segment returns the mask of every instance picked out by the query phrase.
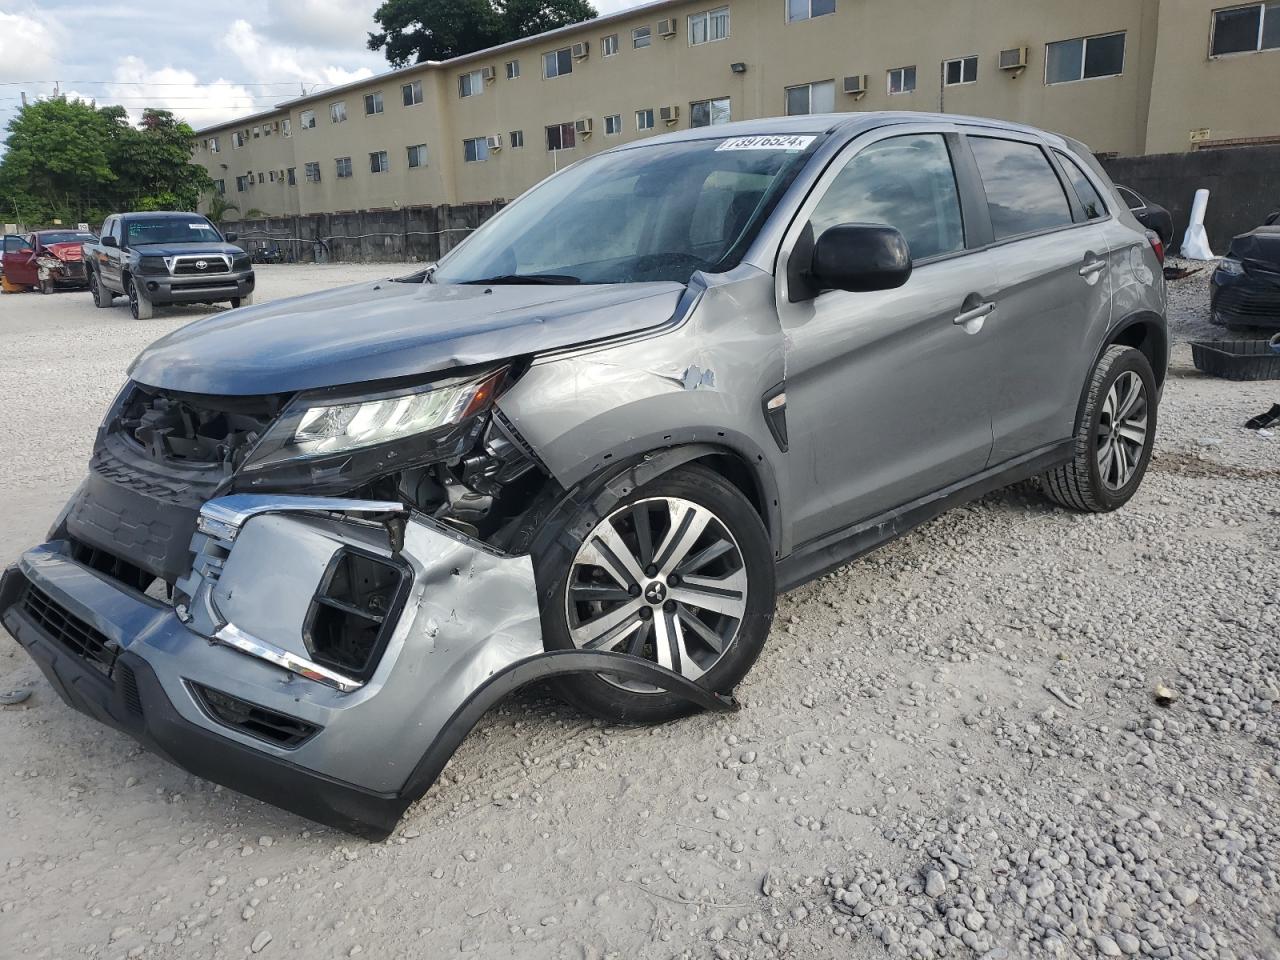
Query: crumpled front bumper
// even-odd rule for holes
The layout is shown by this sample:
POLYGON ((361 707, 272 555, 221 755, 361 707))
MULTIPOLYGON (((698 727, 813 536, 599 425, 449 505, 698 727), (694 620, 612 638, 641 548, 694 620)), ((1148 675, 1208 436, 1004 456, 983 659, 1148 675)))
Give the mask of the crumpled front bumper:
POLYGON ((324 498, 234 496, 211 501, 203 509, 192 574, 179 585, 189 601, 174 605, 142 594, 74 559, 70 540, 56 539, 27 551, 0 581, 0 618, 70 706, 118 729, 191 772, 323 823, 374 839, 386 837, 410 803, 422 796, 482 714, 513 690, 534 680, 577 672, 607 672, 659 685, 708 709, 734 709, 734 703, 652 663, 609 652, 544 651, 532 562, 528 556, 508 556, 421 515, 406 515, 397 562, 407 565, 407 590, 377 665, 364 681, 315 667, 303 638, 305 615, 335 554, 351 548, 391 559, 393 543, 387 528, 324 498), (295 722, 306 733, 294 742, 272 742, 250 727, 230 724, 210 707, 209 690, 295 722))

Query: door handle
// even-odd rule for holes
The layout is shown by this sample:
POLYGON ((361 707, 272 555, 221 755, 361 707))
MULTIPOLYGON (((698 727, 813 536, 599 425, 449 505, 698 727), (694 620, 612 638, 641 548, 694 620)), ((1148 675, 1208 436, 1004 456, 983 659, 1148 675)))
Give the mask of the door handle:
POLYGON ((1079 275, 1083 277, 1090 277, 1104 269, 1107 265, 1105 260, 1098 259, 1086 262, 1079 270, 1079 275))
POLYGON ((980 304, 968 310, 962 312, 953 319, 954 325, 965 325, 977 320, 984 318, 995 310, 996 305, 993 301, 988 301, 980 304))

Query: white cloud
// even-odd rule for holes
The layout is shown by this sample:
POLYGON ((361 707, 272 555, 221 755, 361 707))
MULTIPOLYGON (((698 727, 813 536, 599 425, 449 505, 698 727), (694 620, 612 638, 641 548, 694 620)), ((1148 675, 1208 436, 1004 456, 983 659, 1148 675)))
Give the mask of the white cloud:
MULTIPOLYGON (((352 69, 325 61, 312 50, 280 43, 264 36, 249 22, 241 19, 234 21, 220 41, 222 48, 239 60, 244 70, 252 76, 273 81, 291 79, 308 86, 321 85, 339 85, 372 76, 375 71, 369 66, 362 66, 352 69)), ((371 59, 365 57, 351 59, 371 59)))
POLYGON ((267 19, 263 32, 274 39, 293 44, 336 50, 350 51, 365 48, 367 33, 374 29, 373 13, 380 4, 380 0, 267 0, 267 19))
POLYGON ((32 16, 0 12, 0 80, 19 80, 46 79, 56 59, 58 43, 54 28, 32 16))

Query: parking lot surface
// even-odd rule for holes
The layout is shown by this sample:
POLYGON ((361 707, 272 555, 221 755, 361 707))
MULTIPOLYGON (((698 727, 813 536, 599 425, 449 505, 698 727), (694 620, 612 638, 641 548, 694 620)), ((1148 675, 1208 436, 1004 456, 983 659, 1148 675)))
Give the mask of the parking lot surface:
MULTIPOLYGON (((1186 337, 1207 333, 1207 270, 1169 286, 1176 344, 1152 467, 1136 499, 1115 514, 1088 517, 1053 507, 1028 483, 951 512, 870 556, 784 597, 761 661, 738 691, 743 710, 650 728, 604 727, 532 689, 490 714, 388 842, 370 845, 193 778, 62 704, 16 644, 0 631, 0 690, 34 688, 24 705, 0 708, 0 957, 373 957, 668 958, 1023 956, 1280 957, 1280 439, 1245 430, 1242 423, 1280 399, 1277 384, 1208 380, 1192 368, 1186 337), (1168 686, 1173 702, 1156 703, 1156 685, 1168 686)), ((153 321, 132 321, 125 305, 97 310, 86 292, 0 297, 0 563, 40 540, 85 471, 97 423, 140 348, 208 308, 164 308, 153 321)), ((399 265, 261 267, 258 301, 410 270, 399 265)))

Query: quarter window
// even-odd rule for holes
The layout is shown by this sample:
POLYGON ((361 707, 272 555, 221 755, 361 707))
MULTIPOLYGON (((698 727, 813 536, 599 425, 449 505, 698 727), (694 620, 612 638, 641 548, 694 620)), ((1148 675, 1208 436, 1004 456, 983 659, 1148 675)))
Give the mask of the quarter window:
POLYGON ((483 94, 484 89, 483 73, 480 69, 459 75, 459 93, 460 99, 483 94))
POLYGON ((1120 75, 1123 71, 1125 44, 1125 32, 1067 40, 1047 44, 1045 84, 1055 84, 1085 79, 1120 75))
POLYGON ((478 137, 464 140, 464 162, 481 162, 487 160, 488 149, 485 137, 478 137))
POLYGON ((572 122, 546 126, 546 139, 548 151, 568 150, 575 148, 575 133, 574 124, 572 122))
POLYGON ((637 110, 635 114, 637 130, 645 130, 654 128, 654 110, 650 108, 637 110))
POLYGON ((651 45, 652 38, 650 26, 636 27, 632 31, 633 48, 637 49, 647 47, 651 45))
POLYGON ((616 135, 622 132, 621 115, 616 114, 614 115, 609 115, 604 118, 604 129, 605 135, 616 135))
POLYGON ((788 87, 785 92, 786 115, 798 115, 835 112, 835 93, 834 80, 817 82, 788 87))
POLYGON ((1214 11, 1213 18, 1211 52, 1213 56, 1270 49, 1280 49, 1280 1, 1214 11))
POLYGON ((509 142, 512 149, 524 148, 524 137, 523 130, 514 130, 509 133, 509 142))
POLYGON ((387 151, 378 151, 369 153, 370 167, 370 171, 375 174, 384 173, 389 171, 389 159, 387 151))
POLYGON ((688 16, 690 46, 724 39, 729 36, 729 8, 725 6, 711 11, 706 11, 688 16))
POLYGON ((405 107, 419 104, 423 102, 423 95, 422 84, 420 80, 416 80, 409 83, 403 84, 401 88, 403 104, 405 107))
POLYGON ((337 158, 335 162, 336 166, 336 175, 338 179, 351 178, 353 174, 352 159, 349 157, 337 158))
POLYGON ((1059 151, 1055 151, 1064 172, 1071 183, 1087 219, 1091 220, 1106 216, 1108 211, 1106 205, 1078 162, 1071 157, 1059 151))
POLYGON ((787 18, 789 22, 795 22, 835 13, 835 0, 787 0, 787 18))
POLYGON ((601 38, 601 53, 602 57, 609 57, 617 54, 619 49, 618 38, 618 34, 612 34, 601 38))
POLYGON ((570 47, 560 49, 544 54, 544 77, 553 78, 571 73, 573 68, 573 60, 570 47))
POLYGON ((983 182, 995 238, 999 240, 1020 235, 1043 231, 1073 223, 1070 208, 1061 184, 1040 147, 1032 143, 985 137, 968 137, 983 182))
POLYGON ((889 94, 894 95, 913 92, 916 88, 916 68, 915 65, 891 69, 887 73, 887 89, 889 94))
POLYGON ((506 79, 510 80, 519 78, 521 74, 520 69, 520 64, 519 60, 506 61, 505 68, 506 79))
POLYGON ((949 60, 944 62, 944 84, 950 86, 975 83, 977 79, 978 56, 973 56, 949 60))
POLYGON ((314 110, 305 110, 300 112, 300 127, 303 129, 312 129, 316 127, 316 118, 314 110))
POLYGON ((940 133, 896 137, 876 142, 859 151, 838 174, 812 214, 811 221, 815 238, 827 229, 838 224, 859 222, 882 223, 898 229, 907 241, 913 260, 922 260, 964 249, 964 232, 958 191, 946 142, 940 133))
POLYGON ((425 144, 407 146, 407 164, 409 168, 425 167, 427 164, 427 148, 425 144))
POLYGON ((724 124, 730 122, 731 117, 730 98, 718 98, 714 99, 692 102, 690 106, 690 127, 699 127, 724 124))
POLYGON ((380 114, 384 112, 383 98, 381 92, 375 92, 364 96, 365 115, 371 115, 380 114))
POLYGON ((321 179, 320 162, 306 162, 304 166, 304 175, 307 182, 318 183, 321 179))

